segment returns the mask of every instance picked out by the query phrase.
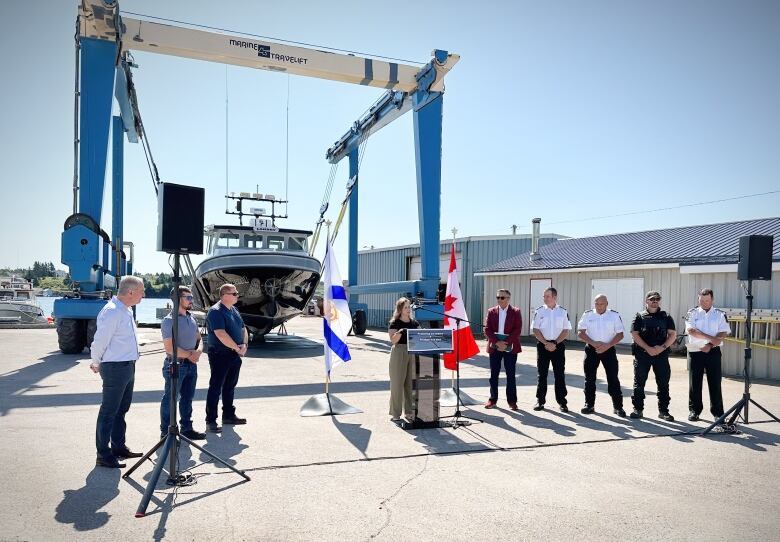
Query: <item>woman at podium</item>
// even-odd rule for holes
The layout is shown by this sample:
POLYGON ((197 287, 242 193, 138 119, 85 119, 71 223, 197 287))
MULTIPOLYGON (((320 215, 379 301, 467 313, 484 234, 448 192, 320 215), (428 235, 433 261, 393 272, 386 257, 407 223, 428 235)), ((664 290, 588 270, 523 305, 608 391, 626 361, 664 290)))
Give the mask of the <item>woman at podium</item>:
POLYGON ((389 324, 389 337, 392 345, 391 349, 389 366, 390 386, 390 404, 389 413, 393 422, 399 422, 402 414, 408 420, 412 420, 414 416, 413 403, 413 383, 415 368, 414 357, 408 353, 406 330, 420 328, 420 323, 411 318, 411 302, 407 297, 402 297, 397 300, 394 312, 389 324))

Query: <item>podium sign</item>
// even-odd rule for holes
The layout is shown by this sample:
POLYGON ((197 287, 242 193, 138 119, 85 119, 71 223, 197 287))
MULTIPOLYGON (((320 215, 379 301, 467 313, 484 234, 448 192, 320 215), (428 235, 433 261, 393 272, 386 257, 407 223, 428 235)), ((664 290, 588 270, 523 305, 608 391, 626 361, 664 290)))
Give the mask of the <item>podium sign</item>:
POLYGON ((415 363, 415 374, 413 385, 415 410, 413 422, 401 424, 404 429, 411 429, 434 428, 442 427, 439 417, 440 406, 439 402, 440 394, 440 354, 451 352, 453 348, 453 337, 452 330, 424 328, 426 329, 407 329, 408 352, 414 355, 415 363))
POLYGON ((421 329, 406 329, 408 344, 408 352, 414 354, 432 355, 453 352, 453 330, 449 329, 421 329))

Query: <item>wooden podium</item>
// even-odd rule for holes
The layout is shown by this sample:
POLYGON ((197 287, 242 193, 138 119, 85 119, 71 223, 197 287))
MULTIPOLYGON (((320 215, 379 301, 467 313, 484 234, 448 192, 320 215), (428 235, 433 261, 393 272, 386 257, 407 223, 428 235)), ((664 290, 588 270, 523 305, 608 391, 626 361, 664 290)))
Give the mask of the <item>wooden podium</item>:
POLYGON ((406 430, 447 427, 449 424, 439 421, 440 401, 440 354, 452 352, 453 346, 452 330, 442 329, 407 329, 408 351, 415 356, 415 377, 413 382, 414 404, 414 419, 410 422, 401 422, 401 427, 406 430))

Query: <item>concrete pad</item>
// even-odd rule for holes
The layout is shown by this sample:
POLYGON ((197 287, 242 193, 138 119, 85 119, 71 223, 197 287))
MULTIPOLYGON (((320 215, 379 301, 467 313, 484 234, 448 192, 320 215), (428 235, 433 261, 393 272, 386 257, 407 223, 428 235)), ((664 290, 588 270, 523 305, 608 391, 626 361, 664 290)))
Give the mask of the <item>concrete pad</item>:
MULTIPOLYGON (((100 378, 89 371, 87 355, 68 356, 57 353, 56 333, 50 329, 0 330, 0 471, 2 540, 374 540, 558 540, 562 539, 627 540, 769 540, 780 527, 780 506, 775 496, 780 464, 780 425, 751 405, 749 425, 741 425, 742 435, 697 436, 707 421, 687 423, 687 372, 684 358, 672 358, 671 411, 678 422, 657 420, 654 394, 649 392, 643 421, 624 420, 614 416, 601 371, 594 416, 578 414, 583 402, 582 350, 567 351, 570 414, 533 410, 536 374, 534 351, 528 347, 520 356, 518 371, 520 412, 471 406, 463 411, 481 422, 462 428, 403 431, 389 421, 388 340, 383 330, 348 339, 354 360, 335 369, 330 391, 364 413, 333 417, 300 417, 299 408, 311 396, 325 391, 320 319, 300 317, 290 322, 288 337, 270 336, 267 344, 252 348, 243 363, 236 399, 239 415, 250 419, 246 426, 226 427, 221 435, 209 435, 204 447, 249 474, 250 483, 184 444, 180 451, 180 465, 194 475, 195 485, 171 489, 161 478, 145 518, 133 518, 154 464, 146 462, 127 480, 118 471, 94 467, 94 429, 101 393, 100 378)), ((142 329, 142 359, 137 363, 134 403, 128 415, 128 444, 137 451, 149 450, 159 439, 159 402, 162 395, 162 349, 158 329, 142 329)), ((484 355, 462 364, 461 386, 472 398, 488 399, 488 361, 484 355)), ((780 413, 778 383, 762 382, 752 385, 752 397, 774 414, 780 413)), ((203 429, 208 363, 203 357, 194 407, 195 428, 203 429)), ((619 355, 626 408, 630 407, 632 372, 630 355, 619 355)), ((727 407, 741 398, 743 382, 724 378, 724 399, 727 407)), ((555 406, 551 385, 547 406, 555 406)), ((646 391, 653 392, 655 384, 651 375, 646 391)), ((506 406, 501 388, 499 406, 506 406)))

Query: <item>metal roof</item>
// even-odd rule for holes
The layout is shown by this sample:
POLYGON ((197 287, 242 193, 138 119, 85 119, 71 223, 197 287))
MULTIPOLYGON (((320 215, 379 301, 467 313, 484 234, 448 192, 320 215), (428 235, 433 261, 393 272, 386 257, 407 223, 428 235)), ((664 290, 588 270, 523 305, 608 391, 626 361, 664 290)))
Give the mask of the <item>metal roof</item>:
POLYGON ((590 237, 562 239, 539 248, 541 259, 529 261, 529 251, 479 270, 478 273, 493 273, 586 267, 604 267, 611 266, 674 263, 689 265, 708 264, 737 264, 739 249, 739 237, 747 235, 774 235, 773 261, 780 261, 780 217, 770 218, 615 234, 590 237))

